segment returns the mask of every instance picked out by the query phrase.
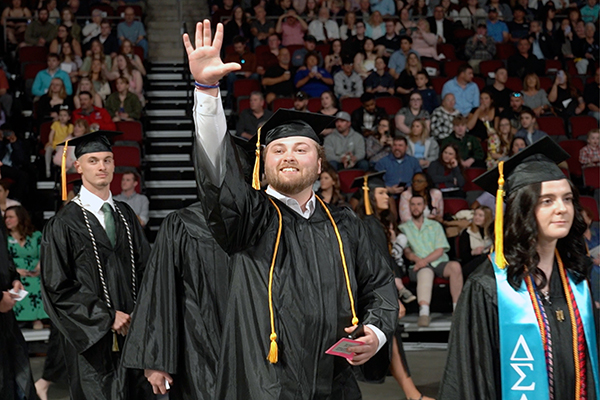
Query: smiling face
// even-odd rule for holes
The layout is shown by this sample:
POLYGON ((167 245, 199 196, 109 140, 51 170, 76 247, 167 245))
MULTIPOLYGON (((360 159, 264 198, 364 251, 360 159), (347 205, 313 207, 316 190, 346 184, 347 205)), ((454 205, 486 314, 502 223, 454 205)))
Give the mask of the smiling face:
POLYGON ((113 152, 97 152, 82 155, 74 164, 78 172, 81 176, 84 186, 88 187, 90 186, 99 190, 101 190, 109 186, 112 180, 115 166, 114 165, 113 152))
POLYGON ((483 227, 485 222, 485 214, 483 210, 479 209, 478 209, 474 211, 473 222, 476 226, 481 227, 483 227))
POLYGON ((296 195, 311 187, 318 177, 321 172, 321 160, 317 148, 317 144, 309 138, 298 136, 278 139, 270 143, 265 150, 265 160, 264 158, 266 180, 274 189, 281 193, 288 195, 296 195))
POLYGON ((427 188, 427 181, 426 176, 422 173, 418 173, 413 176, 412 183, 412 189, 413 193, 420 193, 427 188))
POLYGON ((538 227, 538 241, 543 242, 551 242, 566 237, 570 231, 574 218, 574 212, 573 194, 567 178, 555 181, 542 182, 541 187, 541 192, 535 210, 535 215, 538 227))
POLYGON ((12 210, 7 210, 4 217, 7 230, 11 231, 17 228, 19 224, 19 221, 15 211, 11 209, 12 210))

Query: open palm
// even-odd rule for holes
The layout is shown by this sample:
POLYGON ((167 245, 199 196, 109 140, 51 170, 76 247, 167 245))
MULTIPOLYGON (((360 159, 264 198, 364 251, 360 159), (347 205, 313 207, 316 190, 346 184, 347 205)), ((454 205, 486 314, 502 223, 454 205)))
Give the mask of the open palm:
POLYGON ((220 57, 220 52, 223 40, 223 25, 219 23, 216 30, 214 40, 212 40, 209 20, 204 20, 204 22, 198 22, 196 27, 195 50, 192 45, 188 34, 183 34, 183 41, 188 55, 190 71, 197 83, 208 85, 213 85, 226 75, 231 72, 241 69, 241 65, 237 63, 230 63, 224 64, 220 57))

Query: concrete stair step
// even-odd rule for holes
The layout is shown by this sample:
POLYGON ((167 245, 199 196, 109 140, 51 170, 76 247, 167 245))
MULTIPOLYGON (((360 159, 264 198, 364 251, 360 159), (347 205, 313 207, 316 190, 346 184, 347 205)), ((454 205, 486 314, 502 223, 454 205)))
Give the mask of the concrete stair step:
POLYGON ((176 138, 193 138, 192 130, 166 130, 164 131, 154 130, 146 132, 146 137, 152 139, 176 138))

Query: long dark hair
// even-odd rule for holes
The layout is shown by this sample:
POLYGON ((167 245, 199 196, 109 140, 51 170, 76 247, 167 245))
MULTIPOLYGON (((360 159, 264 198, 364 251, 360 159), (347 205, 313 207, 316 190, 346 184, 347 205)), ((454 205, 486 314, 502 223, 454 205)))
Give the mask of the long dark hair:
MULTIPOLYGON (((535 211, 541 192, 541 183, 536 183, 521 188, 510 194, 507 199, 504 220, 504 241, 505 245, 504 254, 508 263, 507 270, 508 281, 514 289, 518 289, 521 285, 524 278, 529 275, 539 283, 538 287, 546 287, 547 279, 544 273, 537 267, 540 260, 536 247, 538 236, 538 229, 535 211)), ((586 254, 586 249, 583 234, 587 228, 581 212, 581 205, 579 199, 579 192, 569 179, 569 184, 573 194, 574 218, 572 226, 567 236, 557 241, 556 247, 563 261, 565 268, 572 272, 576 283, 580 282, 586 277, 590 265, 590 261, 586 254)))
POLYGON ((418 172, 413 175, 413 180, 415 176, 419 175, 425 178, 427 185, 424 191, 424 195, 420 193, 415 193, 411 186, 411 191, 414 197, 415 195, 419 195, 424 198, 425 202, 431 213, 435 210, 437 210, 437 208, 433 206, 431 192, 431 190, 436 188, 435 184, 429 174, 422 172, 418 172))
MULTIPOLYGON (((398 232, 394 219, 390 209, 380 211, 377 207, 376 203, 375 194, 375 189, 369 191, 369 198, 370 202, 373 212, 373 216, 381 223, 381 227, 384 231, 388 244, 388 248, 391 243, 391 234, 389 228, 391 224, 394 228, 397 234, 398 232)), ((365 206, 364 195, 360 196, 360 200, 356 211, 357 215, 363 220, 368 217, 365 212, 365 206)))
POLYGON ((24 239, 32 235, 35 229, 32 223, 28 211, 22 206, 18 205, 16 206, 11 206, 6 209, 5 213, 11 210, 14 211, 16 216, 18 220, 18 224, 15 229, 18 233, 24 239))

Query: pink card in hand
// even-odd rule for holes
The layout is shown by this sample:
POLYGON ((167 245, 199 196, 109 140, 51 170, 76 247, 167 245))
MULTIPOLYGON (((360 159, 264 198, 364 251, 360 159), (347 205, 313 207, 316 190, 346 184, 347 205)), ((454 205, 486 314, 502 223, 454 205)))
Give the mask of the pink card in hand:
POLYGON ((359 341, 346 338, 342 338, 330 348, 325 353, 328 354, 342 357, 347 359, 352 360, 354 353, 348 351, 347 348, 351 347, 364 344, 359 341))

